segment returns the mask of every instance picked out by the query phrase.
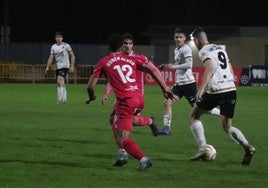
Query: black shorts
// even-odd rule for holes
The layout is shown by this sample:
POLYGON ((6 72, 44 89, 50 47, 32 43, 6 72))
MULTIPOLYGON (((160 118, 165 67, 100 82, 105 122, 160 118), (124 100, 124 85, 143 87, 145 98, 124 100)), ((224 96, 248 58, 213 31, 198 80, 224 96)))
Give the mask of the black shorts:
POLYGON ((196 103, 198 107, 204 109, 208 111, 213 109, 214 107, 219 106, 221 115, 223 115, 230 118, 233 118, 234 114, 234 111, 236 103, 237 96, 236 91, 223 92, 225 93, 212 94, 204 93, 201 100, 196 103))
POLYGON ((69 72, 69 68, 60 68, 62 69, 57 69, 56 72, 56 77, 61 76, 65 78, 67 77, 65 76, 67 76, 69 72))
POLYGON ((196 83, 194 83, 196 82, 184 85, 180 85, 176 84, 171 87, 172 92, 180 98, 182 98, 184 95, 192 107, 195 102, 195 98, 197 91, 196 83))

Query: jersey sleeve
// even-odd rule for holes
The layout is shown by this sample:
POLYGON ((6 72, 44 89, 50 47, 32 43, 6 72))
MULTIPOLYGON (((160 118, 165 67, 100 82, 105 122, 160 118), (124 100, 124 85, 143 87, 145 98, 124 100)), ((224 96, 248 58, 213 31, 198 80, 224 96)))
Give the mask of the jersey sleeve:
POLYGON ((139 61, 137 61, 137 66, 140 67, 144 65, 142 64, 148 64, 149 62, 148 58, 144 55, 141 55, 138 57, 135 58, 139 61))
POLYGON ((99 78, 101 76, 103 65, 102 60, 100 60, 95 67, 95 68, 92 74, 92 77, 99 78))
POLYGON ((72 51, 72 50, 71 46, 67 43, 66 44, 66 51, 68 52, 72 51))
POLYGON ((55 55, 54 50, 54 45, 52 45, 50 51, 50 55, 55 55))
POLYGON ((185 58, 192 57, 192 51, 190 47, 188 46, 186 46, 183 51, 184 56, 185 58))
POLYGON ((208 59, 210 59, 209 52, 207 50, 203 50, 199 52, 199 56, 201 60, 202 64, 203 63, 208 59))

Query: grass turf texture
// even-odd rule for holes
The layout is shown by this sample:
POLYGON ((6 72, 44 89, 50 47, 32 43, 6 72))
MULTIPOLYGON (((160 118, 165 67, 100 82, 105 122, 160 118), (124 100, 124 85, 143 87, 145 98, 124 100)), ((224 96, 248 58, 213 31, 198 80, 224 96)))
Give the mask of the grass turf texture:
MULTIPOLYGON (((189 161, 189 157, 195 154, 197 147, 190 131, 188 118, 190 106, 184 98, 173 106, 173 118, 170 136, 161 136, 153 137, 149 127, 135 127, 131 137, 135 139, 141 148, 153 161, 153 167, 145 171, 137 171, 138 161, 132 158, 124 167, 113 167, 112 165, 118 153, 110 126, 108 122, 108 117, 112 109, 114 99, 113 94, 105 107, 100 104, 105 85, 96 85, 97 100, 86 106, 84 102, 87 97, 86 85, 67 85, 68 97, 68 105, 56 105, 56 84, 7 84, 1 83, 0 88, 0 187, 93 187, 188 187, 267 187, 268 183, 268 148, 267 136, 268 132, 267 100, 268 92, 267 87, 238 87, 238 99, 233 124, 240 129, 255 147, 257 151, 250 165, 246 166, 240 165, 244 152, 241 147, 233 142, 220 126, 219 118, 215 116, 205 115, 201 118, 204 124, 208 143, 213 145, 217 151, 217 156, 214 162, 189 161)), ((145 116, 155 116, 160 129, 162 126, 162 107, 163 97, 158 86, 146 86, 145 93, 146 105, 142 113, 145 116)))

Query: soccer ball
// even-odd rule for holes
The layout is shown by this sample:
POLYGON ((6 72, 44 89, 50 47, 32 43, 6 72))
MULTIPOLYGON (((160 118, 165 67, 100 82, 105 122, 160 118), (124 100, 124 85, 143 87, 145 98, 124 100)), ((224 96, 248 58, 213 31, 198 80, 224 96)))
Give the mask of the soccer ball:
POLYGON ((217 152, 216 154, 216 149, 214 148, 215 147, 209 144, 207 144, 206 149, 206 154, 204 158, 202 159, 205 161, 211 161, 215 160, 216 156, 217 152))

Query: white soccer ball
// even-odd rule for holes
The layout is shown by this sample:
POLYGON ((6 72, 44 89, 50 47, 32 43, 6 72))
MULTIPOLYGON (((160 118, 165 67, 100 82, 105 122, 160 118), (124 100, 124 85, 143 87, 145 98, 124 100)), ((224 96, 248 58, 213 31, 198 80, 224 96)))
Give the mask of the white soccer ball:
POLYGON ((215 160, 217 153, 215 148, 213 148, 215 147, 209 144, 207 144, 206 149, 206 154, 204 158, 202 159, 206 161, 211 161, 215 160))

